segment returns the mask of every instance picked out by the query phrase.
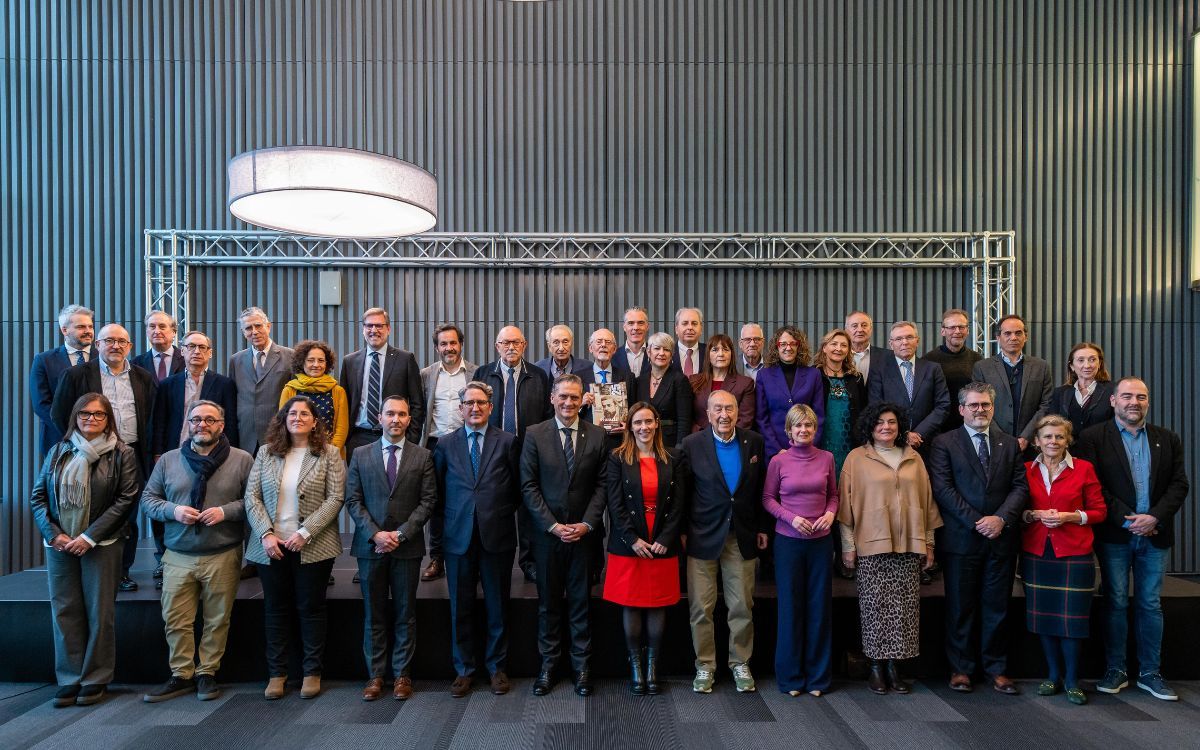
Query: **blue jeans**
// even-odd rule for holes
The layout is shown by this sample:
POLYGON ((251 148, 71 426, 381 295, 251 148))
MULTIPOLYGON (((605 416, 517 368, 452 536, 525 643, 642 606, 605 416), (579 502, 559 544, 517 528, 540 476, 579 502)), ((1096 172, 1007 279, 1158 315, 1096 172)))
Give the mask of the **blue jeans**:
POLYGON ((1154 547, 1146 537, 1133 536, 1127 544, 1097 543, 1095 547, 1102 571, 1102 586, 1105 599, 1105 644, 1107 668, 1126 671, 1126 650, 1128 638, 1129 581, 1131 568, 1133 575, 1134 626, 1139 674, 1159 673, 1163 618, 1160 600, 1167 550, 1154 547))

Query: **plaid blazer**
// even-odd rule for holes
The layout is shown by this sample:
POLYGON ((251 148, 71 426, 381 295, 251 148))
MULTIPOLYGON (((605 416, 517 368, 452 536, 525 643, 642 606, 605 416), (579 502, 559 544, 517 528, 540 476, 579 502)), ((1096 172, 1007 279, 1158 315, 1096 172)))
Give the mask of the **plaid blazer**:
MULTIPOLYGON (((301 552, 301 563, 311 563, 335 557, 343 551, 336 521, 344 501, 346 470, 338 448, 328 443, 322 455, 316 456, 309 452, 304 455, 297 489, 300 527, 311 535, 301 552)), ((270 564, 260 539, 274 526, 285 458, 271 454, 266 446, 261 446, 248 478, 244 502, 252 530, 245 557, 251 562, 270 564)))

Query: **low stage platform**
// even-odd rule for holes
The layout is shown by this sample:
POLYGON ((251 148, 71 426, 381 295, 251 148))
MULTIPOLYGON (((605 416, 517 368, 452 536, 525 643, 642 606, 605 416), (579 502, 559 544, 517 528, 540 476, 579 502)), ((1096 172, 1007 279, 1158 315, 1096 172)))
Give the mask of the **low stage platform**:
MULTIPOLYGON (((0 682, 53 682, 53 652, 47 584, 44 568, 0 577, 0 682)), ((152 548, 140 549, 133 573, 140 591, 117 595, 117 682, 154 683, 167 678, 167 651, 158 596, 152 581, 152 548)), ((363 607, 358 586, 351 582, 357 563, 345 554, 335 564, 336 583, 329 589, 329 622, 325 675, 331 679, 365 679, 361 647, 363 607)), ((1163 670, 1167 679, 1200 679, 1200 650, 1194 647, 1192 627, 1200 607, 1200 583, 1168 576, 1161 593, 1165 615, 1163 670)), ((228 647, 219 677, 226 682, 265 681, 262 591, 256 578, 242 582, 232 618, 228 647)), ((418 593, 418 631, 414 675, 423 679, 452 678, 450 611, 445 578, 420 585, 418 593)), ((537 590, 514 568, 511 607, 509 673, 516 678, 535 675, 541 665, 536 644, 537 590)), ((948 673, 943 647, 944 596, 940 580, 922 588, 921 656, 906 667, 912 675, 931 678, 948 673)), ((627 667, 619 607, 601 600, 599 585, 593 591, 593 670, 600 676, 622 676, 627 667)), ((834 578, 834 631, 835 669, 842 675, 857 676, 863 664, 851 655, 859 648, 858 608, 854 582, 834 578)), ((772 583, 760 580, 755 597, 755 653, 751 665, 756 674, 772 674, 776 635, 776 595, 772 583)), ((1037 637, 1024 631, 1024 597, 1018 581, 1011 604, 1013 632, 1009 671, 1013 677, 1040 677, 1045 669, 1037 637)), ((685 675, 694 670, 686 598, 670 610, 661 665, 667 674, 685 675)), ((1093 636, 1085 650, 1085 676, 1096 677, 1104 670, 1096 607, 1093 616, 1093 636)), ((718 661, 724 663, 727 632, 720 624, 724 605, 718 602, 718 661)))

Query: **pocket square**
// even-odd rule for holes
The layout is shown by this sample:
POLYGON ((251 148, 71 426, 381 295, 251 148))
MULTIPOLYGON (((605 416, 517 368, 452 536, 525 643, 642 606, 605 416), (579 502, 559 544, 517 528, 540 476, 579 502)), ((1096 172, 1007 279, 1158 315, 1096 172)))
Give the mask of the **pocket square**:
POLYGON ((758 456, 752 456, 749 463, 753 464, 758 462, 758 456))

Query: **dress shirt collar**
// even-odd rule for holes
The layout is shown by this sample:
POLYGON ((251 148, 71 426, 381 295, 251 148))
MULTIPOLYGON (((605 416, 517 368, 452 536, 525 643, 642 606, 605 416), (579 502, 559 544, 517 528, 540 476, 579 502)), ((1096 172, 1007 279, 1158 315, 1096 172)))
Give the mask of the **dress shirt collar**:
POLYGON ((1085 399, 1091 396, 1097 387, 1099 381, 1094 380, 1085 388, 1080 390, 1078 382, 1073 386, 1075 391, 1078 393, 1082 393, 1085 399))
POLYGON ((378 353, 382 355, 386 355, 388 347, 388 345, 385 341, 385 344, 379 348, 375 348, 368 345, 366 348, 367 356, 369 357, 371 353, 378 353))
POLYGON ((121 377, 127 375, 129 371, 129 364, 127 360, 125 360, 125 367, 121 372, 117 373, 113 372, 106 361, 101 358, 99 362, 102 374, 114 377, 121 377))
POLYGON ((1116 424, 1119 431, 1132 438, 1136 439, 1143 433, 1145 433, 1146 427, 1144 422, 1142 427, 1134 429, 1129 428, 1122 424, 1118 419, 1114 418, 1116 424))
MULTIPOLYGON (((273 341, 269 339, 266 345, 260 352, 268 356, 273 345, 273 341)), ((251 347, 253 358, 257 358, 260 351, 252 346, 251 347)))
POLYGON ((915 363, 918 357, 914 354, 911 358, 907 359, 902 358, 898 356, 895 357, 898 366, 902 365, 902 363, 907 362, 912 363, 914 371, 915 374, 915 363))
POLYGON ((1023 358, 1023 353, 1019 355, 1015 361, 1009 359, 1007 355, 1002 352, 999 355, 1002 361, 1010 367, 1015 367, 1022 362, 1023 358))
MULTIPOLYGON (((517 365, 512 368, 514 377, 519 379, 523 373, 524 366, 525 365, 523 358, 517 365)), ((502 360, 499 362, 501 378, 507 379, 509 372, 509 365, 502 360)))
POLYGON ((399 455, 403 451, 405 440, 403 439, 396 443, 390 441, 385 433, 380 439, 380 443, 386 457, 387 448, 392 445, 396 445, 398 449, 397 452, 399 455))
POLYGON ((970 439, 974 443, 976 435, 982 434, 989 443, 990 445, 990 436, 989 432, 990 428, 983 430, 977 430, 967 425, 964 425, 970 439))
POLYGON ((607 379, 609 383, 613 383, 613 369, 611 361, 610 361, 607 366, 602 368, 598 363, 593 362, 592 372, 593 370, 593 378, 598 381, 601 372, 607 373, 607 379))
POLYGON ((732 435, 728 440, 721 438, 715 429, 712 429, 712 433, 714 440, 722 444, 727 445, 734 443, 737 439, 737 430, 735 429, 732 435))
MULTIPOLYGON (((1073 458, 1068 450, 1064 455, 1061 464, 1067 468, 1074 469, 1073 458)), ((1038 464, 1041 467, 1048 469, 1044 461, 1044 457, 1040 452, 1034 460, 1034 463, 1038 464)))
POLYGON ((570 424, 564 424, 557 415, 554 418, 557 426, 558 432, 565 428, 573 430, 577 430, 579 426, 579 419, 577 415, 575 420, 570 424))
POLYGON ((443 362, 438 361, 438 366, 442 372, 450 376, 457 376, 465 371, 465 360, 460 357, 458 367, 456 370, 452 371, 446 368, 443 362))

